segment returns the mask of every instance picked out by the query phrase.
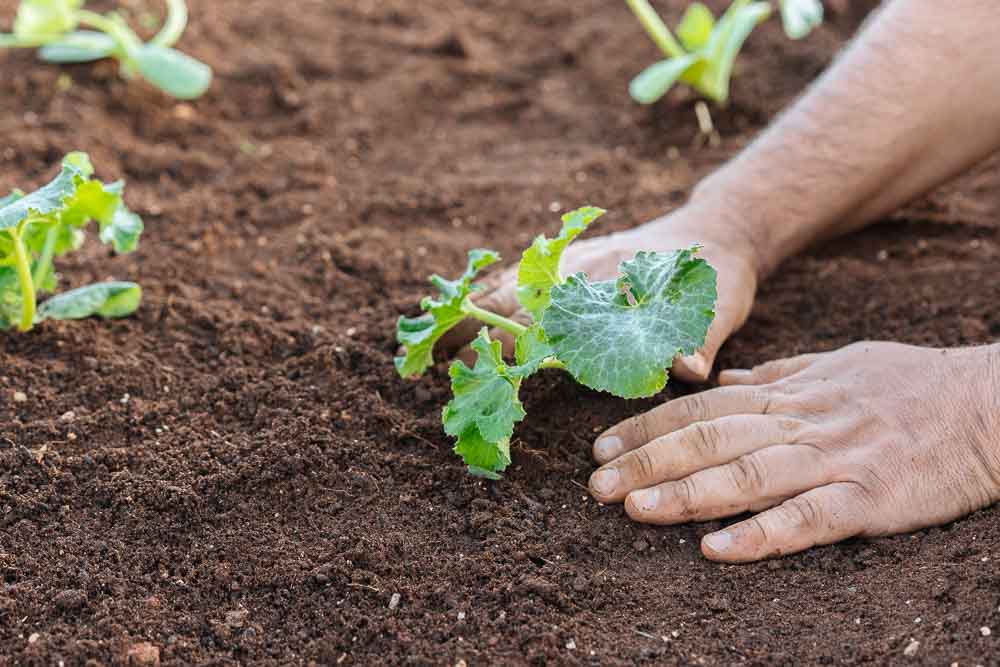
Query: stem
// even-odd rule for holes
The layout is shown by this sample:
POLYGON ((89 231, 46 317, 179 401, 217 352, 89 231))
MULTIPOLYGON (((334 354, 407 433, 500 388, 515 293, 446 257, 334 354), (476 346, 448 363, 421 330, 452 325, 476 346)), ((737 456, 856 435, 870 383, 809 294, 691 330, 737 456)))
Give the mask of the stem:
POLYGON ((56 225, 52 225, 48 230, 44 246, 41 254, 36 264, 33 280, 34 285, 41 289, 52 267, 52 261, 54 254, 55 245, 58 237, 58 230, 56 225))
POLYGON ((31 272, 30 259, 22 240, 20 232, 15 229, 9 229, 9 233, 14 240, 15 261, 22 297, 22 315, 19 327, 20 331, 28 331, 33 327, 36 307, 36 295, 31 272))
POLYGON ((167 0, 168 12, 166 20, 163 26, 159 32, 151 41, 152 44, 167 47, 171 47, 179 40, 187 25, 188 19, 188 9, 185 0, 167 0))
POLYGON ((142 42, 134 32, 126 25, 119 21, 88 10, 77 10, 76 17, 79 22, 95 28, 108 35, 118 43, 126 54, 132 54, 142 46, 142 42))
POLYGON ((542 362, 538 368, 545 369, 556 369, 565 370, 566 368, 565 364, 554 357, 550 357, 542 362))
POLYGON ((686 55, 686 51, 676 40, 669 29, 647 0, 626 0, 626 2, 654 42, 668 57, 674 58, 686 55))
POLYGON ((468 315, 483 322, 488 325, 500 328, 516 336, 523 334, 528 328, 510 319, 476 306, 472 301, 467 298, 462 305, 462 310, 468 315))

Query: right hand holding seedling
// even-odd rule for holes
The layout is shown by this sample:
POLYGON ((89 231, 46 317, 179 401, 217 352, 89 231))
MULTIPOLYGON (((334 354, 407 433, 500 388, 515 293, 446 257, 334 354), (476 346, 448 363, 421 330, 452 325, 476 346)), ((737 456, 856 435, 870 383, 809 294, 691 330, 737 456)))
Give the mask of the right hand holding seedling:
MULTIPOLYGON (((570 245, 563 256, 562 271, 565 276, 584 271, 592 280, 606 280, 619 276, 619 263, 632 257, 640 250, 658 251, 684 247, 697 243, 704 247, 698 254, 717 270, 719 289, 716 317, 711 326, 705 346, 697 354, 678 359, 672 372, 680 379, 695 382, 706 381, 721 345, 747 320, 755 296, 758 278, 753 247, 741 228, 718 219, 710 219, 690 208, 685 207, 667 216, 630 230, 578 241, 570 245)), ((492 288, 475 297, 476 304, 521 323, 529 320, 520 310, 517 295, 517 266, 500 273, 494 280, 483 281, 492 288)), ((513 348, 513 337, 501 330, 492 330, 490 336, 503 342, 506 351, 513 348)), ((464 330, 454 333, 453 342, 464 336, 471 339, 479 325, 473 322, 464 330)))

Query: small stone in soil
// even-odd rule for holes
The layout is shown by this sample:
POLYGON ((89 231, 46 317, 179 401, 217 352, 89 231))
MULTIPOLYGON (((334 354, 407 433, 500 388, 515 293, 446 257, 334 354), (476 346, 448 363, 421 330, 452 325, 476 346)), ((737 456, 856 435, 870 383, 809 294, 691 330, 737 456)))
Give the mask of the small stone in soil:
POLYGON ((990 628, 986 626, 984 626, 980 628, 980 634, 985 637, 989 636, 993 633, 992 632, 990 628))
POLYGON ((388 606, 389 610, 394 610, 398 607, 401 600, 401 595, 397 592, 392 594, 388 606))
POLYGON ((906 657, 912 657, 916 655, 918 651, 920 646, 920 642, 915 640, 911 639, 907 646, 905 647, 903 652, 906 657))
POLYGON ((565 645, 568 650, 574 650, 578 647, 577 646, 574 639, 570 639, 565 645))
POLYGON ((27 396, 24 392, 20 391, 15 391, 13 394, 13 400, 18 403, 22 403, 27 401, 27 396))

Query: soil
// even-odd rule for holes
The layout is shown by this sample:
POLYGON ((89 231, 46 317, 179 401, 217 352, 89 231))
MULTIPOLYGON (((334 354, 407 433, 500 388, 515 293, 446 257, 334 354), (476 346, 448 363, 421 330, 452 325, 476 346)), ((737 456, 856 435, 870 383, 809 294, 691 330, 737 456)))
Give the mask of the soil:
MULTIPOLYGON (((591 436, 605 426, 692 388, 674 384, 656 400, 625 402, 584 390, 554 371, 532 380, 524 394, 530 417, 516 433, 510 474, 498 484, 467 476, 441 430, 438 413, 449 393, 444 363, 418 383, 403 383, 392 368, 394 319, 415 312, 428 273, 458 271, 469 246, 493 246, 510 256, 557 221, 552 211, 591 202, 610 209, 604 232, 645 221, 681 203, 698 179, 741 148, 819 73, 859 25, 864 11, 839 13, 807 41, 788 42, 774 20, 753 34, 740 61, 731 107, 714 113, 721 143, 699 142, 692 97, 681 90, 649 109, 628 100, 626 81, 657 55, 623 4, 601 0, 424 0, 198 0, 182 47, 214 65, 218 79, 205 99, 179 104, 143 84, 126 85, 109 62, 56 69, 23 52, 0 54, 0 191, 38 186, 70 148, 89 150, 102 178, 126 177, 128 203, 145 217, 147 231, 137 254, 114 258, 96 244, 61 265, 65 285, 111 276, 142 282, 146 301, 135 318, 46 324, 31 333, 0 336, 0 665, 463 664, 998 664, 1000 511, 992 508, 945 527, 870 542, 854 541, 747 567, 718 565, 700 557, 698 539, 721 523, 654 529, 629 522, 619 507, 599 507, 586 494, 591 436)), ((1000 335, 1000 171, 994 161, 873 228, 795 258, 764 287, 751 321, 723 350, 720 366, 740 366, 873 337, 941 347, 989 342, 1000 335)), ((0 16, 12 16, 15 0, 0 0, 0 16)), ((684 2, 659 3, 674 17, 684 2)))

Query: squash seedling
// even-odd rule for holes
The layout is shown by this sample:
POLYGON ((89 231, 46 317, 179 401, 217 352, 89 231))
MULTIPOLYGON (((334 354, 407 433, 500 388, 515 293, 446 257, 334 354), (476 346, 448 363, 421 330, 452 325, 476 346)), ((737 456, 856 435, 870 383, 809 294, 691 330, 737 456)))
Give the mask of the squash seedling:
POLYGON ((716 299, 716 271, 696 255, 698 246, 666 253, 642 252, 621 264, 618 280, 592 282, 582 273, 563 278, 559 266, 566 247, 605 211, 595 207, 585 207, 565 215, 559 236, 550 239, 540 235, 523 254, 518 269, 517 299, 533 320, 528 327, 477 306, 471 299, 477 288, 473 281, 480 270, 500 260, 496 252, 480 249, 470 251, 466 272, 455 281, 433 276, 431 282, 440 294, 422 300, 422 316, 399 318, 396 338, 406 351, 394 363, 403 379, 421 375, 433 362, 433 348, 443 335, 468 317, 516 336, 515 358, 512 364, 502 358, 500 341, 491 340, 485 326, 471 346, 479 357, 472 368, 458 360, 449 367, 454 399, 444 408, 442 417, 445 433, 457 439, 454 449, 474 474, 494 479, 511 463, 510 442, 515 425, 527 415, 517 395, 524 380, 543 368, 565 369, 582 385, 625 398, 650 397, 664 388, 675 356, 692 354, 702 346, 713 318, 716 299))
MULTIPOLYGON (((630 84, 630 95, 639 103, 650 104, 660 99, 679 81, 688 84, 704 97, 721 105, 728 101, 730 84, 735 60, 744 43, 755 27, 771 15, 773 6, 768 2, 753 2, 749 0, 735 0, 717 21, 706 5, 696 1, 688 7, 678 25, 676 38, 647 0, 625 0, 654 42, 667 57, 645 69, 630 84)), ((822 22, 823 8, 820 0, 781 0, 780 4, 785 32, 791 39, 801 39, 822 22)))
POLYGON ((188 11, 184 0, 167 0, 168 13, 163 28, 145 44, 118 13, 103 14, 83 9, 84 0, 21 0, 11 34, 0 34, 0 47, 17 48, 39 48, 40 59, 55 63, 84 63, 111 57, 119 61, 121 74, 128 79, 140 76, 167 93, 179 99, 191 99, 199 97, 209 88, 213 73, 209 66, 173 48, 187 26, 188 11), (82 25, 95 30, 78 29, 82 25))
POLYGON ((54 292, 58 285, 53 260, 79 248, 85 240, 85 229, 92 220, 98 223, 100 240, 121 254, 134 250, 143 229, 142 219, 127 209, 123 201, 124 183, 105 184, 92 178, 93 168, 87 154, 76 152, 65 156, 60 174, 50 183, 27 195, 17 191, 0 200, 0 331, 15 327, 24 332, 45 319, 79 319, 96 315, 107 318, 123 317, 135 312, 141 299, 141 289, 136 283, 115 281, 93 284, 56 295, 37 305, 38 292, 54 292))

